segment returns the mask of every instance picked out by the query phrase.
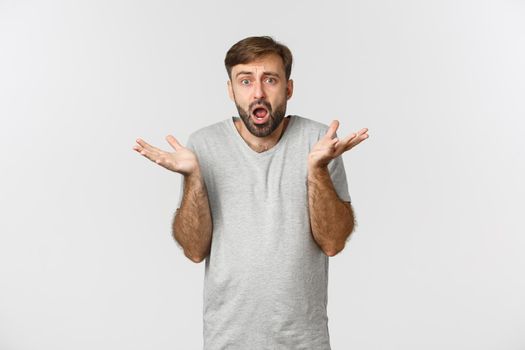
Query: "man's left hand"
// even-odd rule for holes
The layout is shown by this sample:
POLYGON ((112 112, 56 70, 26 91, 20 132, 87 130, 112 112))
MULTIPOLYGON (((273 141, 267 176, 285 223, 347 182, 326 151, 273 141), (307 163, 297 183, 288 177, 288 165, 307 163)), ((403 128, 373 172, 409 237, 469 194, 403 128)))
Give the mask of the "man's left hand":
POLYGON ((367 128, 363 128, 359 132, 351 134, 342 139, 334 138, 339 124, 339 120, 333 120, 329 127, 326 134, 316 143, 310 152, 308 158, 308 166, 317 168, 322 167, 326 167, 331 160, 356 146, 364 140, 368 138, 367 128))

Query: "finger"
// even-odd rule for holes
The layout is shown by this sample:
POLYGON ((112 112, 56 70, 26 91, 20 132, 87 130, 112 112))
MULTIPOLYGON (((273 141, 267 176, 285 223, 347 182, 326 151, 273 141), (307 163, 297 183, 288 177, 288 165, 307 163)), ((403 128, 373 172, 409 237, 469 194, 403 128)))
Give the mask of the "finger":
POLYGON ((152 161, 156 161, 158 158, 162 156, 162 153, 155 151, 148 150, 144 148, 135 148, 136 151, 146 158, 147 158, 152 161))
POLYGON ((349 135, 342 139, 338 142, 335 145, 336 149, 339 150, 346 149, 350 142, 355 139, 356 135, 356 133, 353 133, 349 135))
POLYGON ((339 125, 339 121, 337 120, 333 120, 331 123, 327 132, 325 135, 326 138, 330 138, 330 139, 334 138, 339 125))
POLYGON ((156 162, 159 158, 159 154, 156 152, 148 150, 144 148, 140 149, 142 150, 138 150, 139 153, 146 158, 152 161, 156 162))
POLYGON ((146 158, 158 164, 159 164, 165 160, 166 156, 168 153, 159 149, 155 147, 152 147, 144 148, 137 144, 134 148, 136 151, 146 158))
MULTIPOLYGON (((364 135, 368 135, 366 134, 368 130, 367 128, 364 128, 362 129, 356 133, 351 133, 353 134, 349 135, 348 140, 351 142, 355 142, 358 140, 362 140, 364 135)), ((366 138, 368 136, 364 137, 366 138)))
POLYGON ((137 144, 133 146, 133 150, 138 151, 136 152, 140 153, 144 150, 144 146, 143 148, 140 144, 137 144))
POLYGON ((167 135, 166 138, 167 142, 177 151, 181 149, 183 147, 175 137, 171 135, 167 135))
POLYGON ((353 140, 355 140, 355 138, 359 135, 356 133, 352 133, 343 139, 343 143, 346 145, 347 144, 353 140))
POLYGON ((352 142, 355 142, 359 143, 366 139, 369 135, 367 133, 368 129, 366 128, 362 128, 357 134, 355 140, 352 140, 352 142))
POLYGON ((360 135, 366 134, 368 130, 368 128, 364 128, 362 129, 357 133, 360 135))
MULTIPOLYGON (((369 136, 366 132, 361 134, 356 135, 356 137, 351 140, 350 141, 346 146, 345 149, 345 151, 349 150, 357 145, 368 138, 369 136)), ((361 129, 360 133, 362 131, 361 129)))
POLYGON ((148 150, 148 151, 157 152, 161 152, 163 151, 149 144, 140 138, 137 138, 136 141, 141 147, 148 150))

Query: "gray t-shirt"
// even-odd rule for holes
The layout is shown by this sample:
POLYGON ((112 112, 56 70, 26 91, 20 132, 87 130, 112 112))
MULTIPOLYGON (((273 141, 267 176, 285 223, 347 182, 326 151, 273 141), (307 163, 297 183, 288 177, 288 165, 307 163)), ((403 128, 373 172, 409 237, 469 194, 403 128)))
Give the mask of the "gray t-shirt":
MULTIPOLYGON (((211 252, 205 261, 203 308, 204 350, 252 350, 305 349, 330 350, 327 311, 328 258, 315 242, 311 233, 308 210, 307 175, 307 156, 312 147, 327 132, 327 125, 302 117, 292 115, 284 134, 276 145, 264 152, 258 153, 251 149, 238 132, 232 117, 198 130, 191 134, 186 144, 198 157, 208 194, 213 224, 211 252)), ((337 194, 342 200, 351 202, 342 157, 337 157, 328 166, 337 194)), ((183 191, 183 177, 181 177, 180 207, 183 191)))

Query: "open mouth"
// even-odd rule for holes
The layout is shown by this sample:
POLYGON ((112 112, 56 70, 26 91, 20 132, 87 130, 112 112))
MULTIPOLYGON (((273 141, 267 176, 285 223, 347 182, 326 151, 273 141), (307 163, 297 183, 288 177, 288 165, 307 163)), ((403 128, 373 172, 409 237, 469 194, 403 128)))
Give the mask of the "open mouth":
POLYGON ((263 124, 267 122, 269 118, 269 111, 264 107, 258 107, 254 109, 252 113, 252 117, 253 121, 257 124, 263 124))

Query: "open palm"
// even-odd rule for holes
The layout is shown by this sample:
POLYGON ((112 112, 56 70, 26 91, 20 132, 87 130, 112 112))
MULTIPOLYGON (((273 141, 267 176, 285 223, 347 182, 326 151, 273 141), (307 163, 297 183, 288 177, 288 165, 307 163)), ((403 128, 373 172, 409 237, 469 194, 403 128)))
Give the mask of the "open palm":
POLYGON ((189 149, 181 145, 174 136, 168 135, 166 138, 167 142, 172 146, 175 152, 170 152, 164 151, 151 145, 139 138, 136 140, 137 144, 132 148, 145 157, 169 170, 185 175, 188 175, 194 172, 198 167, 198 160, 195 154, 189 149))
POLYGON ((311 166, 320 167, 327 166, 330 161, 338 156, 354 147, 370 136, 367 134, 368 128, 362 128, 359 132, 351 134, 342 139, 335 138, 336 132, 339 125, 339 121, 333 120, 329 127, 326 134, 314 145, 309 154, 308 159, 308 164, 311 166))

